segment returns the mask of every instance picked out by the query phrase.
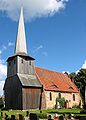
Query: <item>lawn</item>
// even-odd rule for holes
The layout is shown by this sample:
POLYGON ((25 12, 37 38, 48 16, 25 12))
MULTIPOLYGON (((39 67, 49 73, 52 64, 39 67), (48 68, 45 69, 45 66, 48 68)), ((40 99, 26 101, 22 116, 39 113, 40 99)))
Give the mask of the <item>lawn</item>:
MULTIPOLYGON (((60 114, 65 113, 78 114, 80 113, 81 109, 74 108, 72 109, 54 109, 40 110, 29 110, 29 113, 59 113, 60 114)), ((9 110, 7 111, 1 111, 3 112, 7 114, 7 115, 11 115, 20 114, 26 115, 26 110, 9 110)))
POLYGON ((0 112, 0 120, 1 120, 1 110, 0 112))
MULTIPOLYGON (((67 115, 70 113, 75 116, 86 116, 86 114, 80 114, 81 109, 77 109, 76 107, 76 109, 74 108, 72 109, 55 109, 41 110, 29 110, 29 113, 36 113, 39 117, 40 118, 47 118, 47 115, 51 114, 54 115, 52 114, 57 113, 61 115, 61 114, 65 113, 67 115)), ((2 112, 7 114, 9 116, 19 114, 23 114, 21 115, 26 116, 26 111, 24 110, 20 111, 22 110, 10 110, 8 111, 2 111, 2 112)), ((1 119, 0 118, 0 120, 1 120, 1 119)))

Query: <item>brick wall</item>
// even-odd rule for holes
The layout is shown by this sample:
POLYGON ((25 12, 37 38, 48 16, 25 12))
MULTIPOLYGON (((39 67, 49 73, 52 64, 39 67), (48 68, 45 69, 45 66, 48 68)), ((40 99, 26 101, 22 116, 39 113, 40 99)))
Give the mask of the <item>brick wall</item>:
MULTIPOLYGON (((45 91, 43 92, 42 101, 42 109, 45 108, 43 109, 47 108, 45 109, 54 108, 55 108, 56 102, 56 98, 59 97, 59 92, 49 91, 45 91), (51 94, 51 95, 50 96, 50 94, 51 94), (50 99, 50 97, 51 97, 51 98, 50 99)), ((82 106, 82 101, 79 93, 66 93, 61 93, 61 97, 64 97, 67 102, 67 108, 72 108, 72 106, 77 105, 79 105, 81 100, 81 104, 82 106), (75 95, 75 101, 73 98, 73 94, 75 95)))

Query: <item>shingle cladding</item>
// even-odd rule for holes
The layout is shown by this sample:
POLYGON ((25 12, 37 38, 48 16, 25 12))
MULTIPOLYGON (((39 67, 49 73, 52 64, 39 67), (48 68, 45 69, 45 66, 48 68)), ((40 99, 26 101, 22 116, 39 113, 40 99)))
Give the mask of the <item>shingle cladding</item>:
POLYGON ((73 93, 78 93, 79 91, 77 87, 76 86, 67 75, 62 73, 49 70, 48 70, 41 68, 37 67, 35 68, 36 72, 36 73, 39 79, 45 90, 54 91, 68 92, 73 93))
POLYGON ((17 74, 22 85, 22 86, 31 87, 42 87, 42 86, 39 80, 38 79, 35 75, 21 74, 17 74))
POLYGON ((7 59, 7 62, 18 56, 25 58, 27 58, 29 60, 36 60, 32 57, 27 55, 28 54, 22 53, 17 53, 19 54, 15 54, 7 59))

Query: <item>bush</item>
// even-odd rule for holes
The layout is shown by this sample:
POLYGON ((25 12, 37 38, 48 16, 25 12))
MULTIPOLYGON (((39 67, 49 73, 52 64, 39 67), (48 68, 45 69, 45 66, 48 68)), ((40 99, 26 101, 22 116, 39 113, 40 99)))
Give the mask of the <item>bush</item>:
POLYGON ((4 98, 0 97, 0 109, 4 107, 4 104, 3 99, 4 98))
POLYGON ((72 108, 80 108, 80 106, 75 104, 75 105, 72 106, 72 108))
POLYGON ((42 119, 46 119, 47 118, 47 114, 45 113, 37 113, 37 116, 42 119))
POLYGON ((65 99, 64 97, 60 98, 56 98, 56 105, 58 101, 59 103, 62 109, 63 107, 64 109, 65 99))

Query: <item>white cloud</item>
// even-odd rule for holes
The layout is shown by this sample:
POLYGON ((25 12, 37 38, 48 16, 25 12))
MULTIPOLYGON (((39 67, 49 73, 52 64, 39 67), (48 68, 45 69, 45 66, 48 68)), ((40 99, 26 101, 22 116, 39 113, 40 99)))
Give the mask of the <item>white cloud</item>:
POLYGON ((82 66, 83 69, 86 69, 86 59, 84 63, 82 66))
POLYGON ((2 45, 2 51, 6 50, 8 48, 4 45, 2 45))
POLYGON ((3 87, 7 73, 7 66, 5 64, 4 60, 1 60, 0 58, 0 95, 4 94, 3 93, 3 87))
POLYGON ((0 56, 3 52, 3 51, 7 49, 8 48, 4 45, 2 45, 0 51, 0 56))
POLYGON ((0 96, 4 95, 3 94, 3 89, 5 81, 0 81, 0 96))
POLYGON ((4 62, 4 60, 0 60, 0 81, 4 80, 5 76, 6 78, 7 71, 7 67, 4 62))
POLYGON ((2 50, 0 50, 0 56, 2 54, 2 50))
POLYGON ((10 46, 14 46, 14 43, 10 42, 8 44, 9 48, 10 46))
POLYGON ((43 45, 41 45, 37 47, 37 48, 32 52, 36 54, 39 50, 43 48, 43 45))
POLYGON ((51 16, 57 12, 58 12, 62 9, 64 9, 66 4, 69 0, 0 0, 0 9, 1 11, 5 11, 8 17, 9 17, 13 20, 18 20, 19 14, 19 12, 22 5, 24 9, 24 11, 25 19, 28 20, 30 20, 37 17, 50 16, 51 16))
POLYGON ((1 47, 0 52, 0 56, 7 48, 8 50, 8 47, 14 46, 14 43, 10 42, 9 41, 7 46, 3 45, 1 47))

